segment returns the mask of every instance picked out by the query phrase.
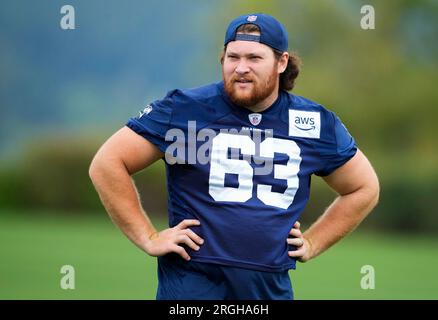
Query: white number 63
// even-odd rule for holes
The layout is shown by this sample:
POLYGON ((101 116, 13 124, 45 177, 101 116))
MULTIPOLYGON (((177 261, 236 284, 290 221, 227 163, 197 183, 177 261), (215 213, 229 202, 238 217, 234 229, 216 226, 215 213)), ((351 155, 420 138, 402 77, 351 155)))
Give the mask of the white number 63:
MULTIPOLYGON (((227 159, 228 148, 233 148, 240 149, 242 154, 251 155, 255 155, 255 143, 249 136, 224 133, 220 133, 212 140, 211 163, 209 181, 209 193, 215 201, 247 202, 252 196, 253 184, 253 169, 249 163, 245 160, 233 159, 227 159), (225 173, 237 174, 239 186, 237 188, 231 187, 225 187, 225 173)), ((292 204, 299 185, 299 181, 298 174, 301 162, 300 149, 294 141, 269 137, 260 143, 260 156, 268 158, 274 158, 274 152, 287 154, 289 159, 286 165, 274 164, 274 179, 283 179, 287 181, 287 188, 284 193, 272 192, 272 186, 263 184, 257 184, 257 196, 264 204, 286 209, 292 204)))

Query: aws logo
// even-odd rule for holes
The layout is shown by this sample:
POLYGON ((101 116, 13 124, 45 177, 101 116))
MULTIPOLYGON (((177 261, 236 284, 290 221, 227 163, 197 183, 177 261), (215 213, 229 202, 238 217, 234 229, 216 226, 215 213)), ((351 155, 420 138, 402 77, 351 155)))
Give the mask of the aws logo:
POLYGON ((303 111, 295 110, 289 110, 289 136, 290 136, 319 139, 320 137, 320 113, 318 112, 303 111))
POLYGON ((315 129, 315 119, 312 117, 302 117, 296 116, 294 121, 295 123, 295 127, 301 130, 302 130, 306 131, 315 129))

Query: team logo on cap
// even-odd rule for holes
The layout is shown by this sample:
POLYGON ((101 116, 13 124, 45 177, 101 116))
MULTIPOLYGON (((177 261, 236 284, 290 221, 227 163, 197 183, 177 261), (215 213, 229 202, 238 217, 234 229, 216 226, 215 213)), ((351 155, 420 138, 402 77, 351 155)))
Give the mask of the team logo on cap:
POLYGON ((247 21, 249 22, 253 22, 257 20, 257 16, 255 15, 251 15, 247 17, 247 21))
POLYGON ((262 114, 257 113, 253 113, 248 115, 250 123, 255 126, 256 126, 260 123, 262 118, 262 114))

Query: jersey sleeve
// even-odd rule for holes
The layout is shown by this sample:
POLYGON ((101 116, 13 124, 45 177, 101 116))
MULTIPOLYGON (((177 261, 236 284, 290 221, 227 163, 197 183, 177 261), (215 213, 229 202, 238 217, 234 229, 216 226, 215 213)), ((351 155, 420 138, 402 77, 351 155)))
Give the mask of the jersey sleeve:
POLYGON ((174 95, 175 91, 170 91, 163 99, 155 101, 145 107, 143 111, 140 111, 139 116, 130 118, 125 125, 158 147, 163 153, 171 142, 172 141, 166 141, 165 136, 171 125, 172 114, 175 104, 174 95))
POLYGON ((330 174, 349 160, 356 154, 357 150, 356 142, 355 141, 337 115, 330 111, 326 111, 323 116, 323 119, 321 131, 321 137, 317 143, 316 147, 320 155, 320 165, 315 174, 319 176, 326 176, 330 174))

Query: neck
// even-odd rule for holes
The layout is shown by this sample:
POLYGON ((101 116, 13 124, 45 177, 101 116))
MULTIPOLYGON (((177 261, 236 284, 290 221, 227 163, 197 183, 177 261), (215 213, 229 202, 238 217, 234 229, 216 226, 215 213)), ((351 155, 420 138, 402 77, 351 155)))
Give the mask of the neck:
POLYGON ((279 91, 278 84, 275 89, 268 97, 256 104, 252 106, 246 107, 248 109, 253 112, 257 112, 256 113, 264 111, 274 104, 278 97, 279 91))

